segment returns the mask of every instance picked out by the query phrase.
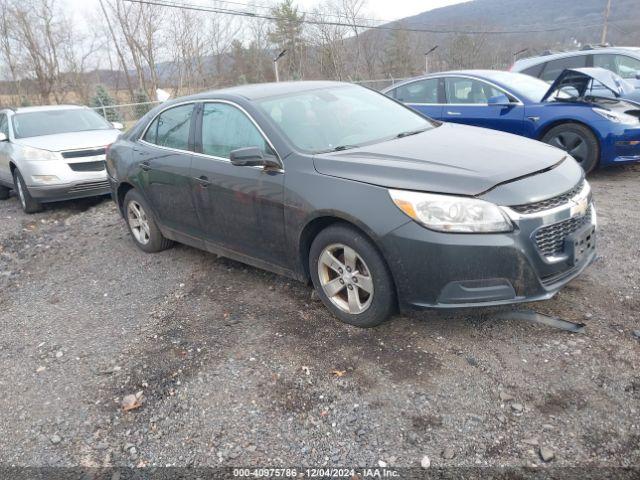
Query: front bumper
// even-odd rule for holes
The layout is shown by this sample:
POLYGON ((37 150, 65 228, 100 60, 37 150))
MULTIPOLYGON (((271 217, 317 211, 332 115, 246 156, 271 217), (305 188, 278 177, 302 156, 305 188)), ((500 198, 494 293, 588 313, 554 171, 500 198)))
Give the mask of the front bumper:
POLYGON ((401 308, 455 308, 493 306, 550 299, 567 283, 580 274, 595 258, 595 241, 596 217, 594 205, 589 203, 588 210, 576 210, 575 205, 555 209, 547 213, 532 215, 520 215, 506 208, 516 227, 513 232, 496 234, 450 234, 431 231, 411 221, 383 237, 383 247, 388 253, 387 258, 393 259, 390 265, 397 286, 401 308), (564 231, 561 226, 580 221, 578 230, 566 236, 569 241, 585 232, 590 232, 588 248, 580 255, 572 254, 573 244, 566 240, 563 252, 557 251, 552 255, 543 253, 542 248, 548 248, 547 237, 541 236, 540 232, 557 230, 562 235, 564 231))
POLYGON ((640 128, 636 127, 627 127, 623 125, 618 125, 611 134, 602 141, 602 165, 628 163, 640 161, 640 128))
POLYGON ((19 168, 24 178, 31 196, 42 202, 50 202, 110 194, 110 186, 107 177, 104 161, 104 154, 97 156, 72 159, 37 161, 25 161, 20 163, 19 168), (44 183, 38 179, 43 176, 57 176, 57 181, 44 183))

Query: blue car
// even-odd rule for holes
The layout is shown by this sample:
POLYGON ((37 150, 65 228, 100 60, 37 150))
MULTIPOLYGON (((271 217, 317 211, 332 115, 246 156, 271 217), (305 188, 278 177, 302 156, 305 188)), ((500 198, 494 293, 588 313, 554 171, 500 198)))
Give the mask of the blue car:
POLYGON ((565 150, 577 160, 585 171, 589 172, 600 166, 640 161, 640 104, 620 99, 628 90, 629 84, 612 72, 599 68, 582 68, 564 70, 551 85, 527 75, 502 71, 483 70, 443 72, 409 80, 386 89, 384 93, 429 117, 442 121, 466 124, 498 130, 539 140, 565 150), (608 95, 596 95, 604 89, 608 95))

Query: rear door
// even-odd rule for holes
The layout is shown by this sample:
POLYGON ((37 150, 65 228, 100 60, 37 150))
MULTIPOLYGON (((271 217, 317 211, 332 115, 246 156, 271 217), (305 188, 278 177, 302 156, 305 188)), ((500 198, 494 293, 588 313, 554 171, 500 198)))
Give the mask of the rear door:
POLYGON ((194 102, 171 107, 161 112, 151 123, 135 147, 133 154, 140 168, 140 181, 145 195, 152 205, 154 211, 164 226, 194 237, 200 236, 200 224, 192 201, 190 175, 193 146, 192 125, 195 121, 194 102))
POLYGON ((416 81, 402 85, 388 92, 388 95, 397 100, 404 103, 420 113, 434 119, 441 120, 444 100, 443 87, 443 80, 440 78, 430 78, 416 81))
POLYGON ((637 89, 640 89, 640 81, 637 77, 640 73, 640 59, 620 54, 593 54, 593 66, 607 69, 617 74, 637 89))
POLYGON ((257 167, 235 166, 230 161, 230 151, 247 147, 257 147, 266 155, 276 155, 275 151, 257 125, 245 111, 237 105, 224 101, 205 102, 198 117, 198 152, 194 157, 191 170, 194 198, 201 224, 207 240, 216 245, 275 265, 282 265, 285 259, 284 214, 283 196, 284 171, 257 167))
POLYGON ((446 103, 443 112, 443 120, 448 122, 459 123, 494 129, 516 134, 523 134, 524 128, 524 105, 516 98, 507 92, 479 79, 468 77, 451 76, 445 78, 446 103), (500 95, 507 96, 511 103, 507 105, 488 105, 488 99, 500 95))

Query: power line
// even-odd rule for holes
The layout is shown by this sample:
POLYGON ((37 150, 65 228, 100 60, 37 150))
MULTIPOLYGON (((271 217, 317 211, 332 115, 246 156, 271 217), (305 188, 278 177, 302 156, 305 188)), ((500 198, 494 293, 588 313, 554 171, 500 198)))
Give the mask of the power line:
MULTIPOLYGON (((403 27, 395 27, 387 25, 381 25, 375 26, 353 23, 347 23, 337 22, 302 19, 295 22, 305 24, 335 26, 342 26, 352 28, 359 28, 390 31, 400 31, 416 33, 449 34, 488 35, 501 35, 531 33, 543 33, 550 32, 565 31, 567 27, 559 27, 546 29, 526 30, 462 30, 440 29, 426 29, 403 27)), ((279 20, 277 16, 217 7, 209 7, 184 3, 174 2, 166 0, 125 0, 126 2, 198 11, 223 14, 253 18, 259 18, 274 21, 279 20)), ((601 24, 585 25, 581 28, 600 27, 601 24)))

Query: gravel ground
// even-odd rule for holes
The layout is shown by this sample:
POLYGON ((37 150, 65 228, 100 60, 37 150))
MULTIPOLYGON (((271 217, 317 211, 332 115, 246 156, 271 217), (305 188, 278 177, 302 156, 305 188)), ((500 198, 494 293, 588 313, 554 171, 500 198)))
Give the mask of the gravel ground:
POLYGON ((96 199, 58 204, 37 215, 24 216, 15 198, 0 202, 0 402, 0 458, 3 465, 42 466, 372 466, 418 466, 426 454, 432 467, 463 466, 609 467, 640 466, 640 337, 640 263, 639 165, 598 172, 591 178, 599 213, 599 258, 585 273, 549 302, 534 305, 539 311, 588 324, 584 334, 573 334, 517 320, 497 320, 481 311, 446 314, 428 312, 399 317, 376 329, 362 330, 338 323, 311 295, 310 287, 184 246, 150 256, 135 248, 111 201, 96 199), (125 412, 120 408, 124 396, 142 392, 141 407, 125 412))

